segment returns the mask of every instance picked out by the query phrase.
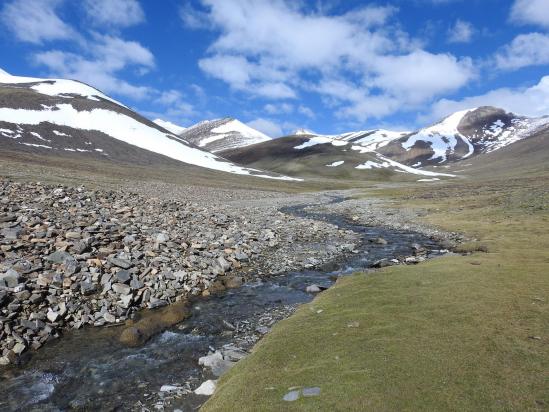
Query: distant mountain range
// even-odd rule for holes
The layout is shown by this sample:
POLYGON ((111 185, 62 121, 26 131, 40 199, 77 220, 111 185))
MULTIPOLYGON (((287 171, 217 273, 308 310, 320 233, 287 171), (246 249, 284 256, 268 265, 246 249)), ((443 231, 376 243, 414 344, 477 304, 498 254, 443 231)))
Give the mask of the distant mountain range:
POLYGON ((422 168, 427 166, 450 168, 451 164, 485 154, 495 152, 512 144, 542 133, 549 133, 549 117, 531 118, 515 115, 494 107, 481 107, 455 113, 435 124, 414 132, 384 130, 380 129, 351 132, 335 135, 320 135, 304 129, 299 129, 291 135, 268 142, 222 151, 221 155, 238 163, 297 176, 316 176, 354 178, 372 178, 387 179, 390 174, 411 175, 425 175, 432 179, 447 177, 452 174, 422 168))
POLYGON ((414 132, 378 129, 355 131, 334 135, 323 135, 304 129, 296 130, 292 135, 273 139, 234 118, 207 120, 186 128, 161 119, 151 121, 94 88, 80 82, 62 79, 44 79, 13 76, 0 70, 0 145, 3 151, 29 152, 35 154, 92 158, 105 161, 145 165, 160 164, 186 164, 231 173, 289 180, 287 176, 314 178, 379 179, 436 179, 453 176, 448 170, 452 164, 494 153, 508 146, 535 136, 549 134, 549 117, 532 118, 516 115, 494 107, 483 107, 457 112, 432 125, 414 132))
POLYGON ((173 124, 152 122, 96 89, 80 82, 62 79, 44 79, 13 76, 0 70, 0 143, 3 150, 30 152, 42 155, 75 156, 125 163, 149 164, 180 163, 231 173, 281 179, 288 179, 282 176, 242 167, 198 147, 168 129, 174 130, 173 124))

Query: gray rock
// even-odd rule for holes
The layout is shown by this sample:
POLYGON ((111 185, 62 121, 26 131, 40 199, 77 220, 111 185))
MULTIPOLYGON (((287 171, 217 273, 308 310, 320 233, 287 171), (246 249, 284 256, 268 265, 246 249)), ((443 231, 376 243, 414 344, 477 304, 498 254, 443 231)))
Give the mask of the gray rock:
POLYGON ((308 293, 309 293, 315 294, 321 292, 321 288, 317 285, 309 285, 311 286, 307 286, 306 291, 308 293))
POLYGON ((218 257, 216 260, 217 265, 221 268, 222 272, 226 272, 230 270, 231 266, 229 262, 226 259, 222 257, 218 257))
POLYGON ((74 261, 76 260, 72 255, 65 251, 60 250, 53 253, 46 257, 45 259, 50 262, 56 264, 62 264, 68 262, 74 261))
POLYGON ((129 271, 125 270, 121 270, 115 274, 116 278, 120 283, 128 283, 131 277, 131 275, 129 271))
POLYGON ((143 282, 140 281, 137 276, 133 276, 131 281, 130 283, 130 287, 135 290, 140 289, 143 287, 143 282))
POLYGON ((13 350, 14 353, 18 355, 25 351, 26 347, 23 343, 19 342, 17 343, 16 343, 12 350, 13 350))
POLYGON ((116 293, 120 295, 127 295, 131 293, 131 289, 129 285, 121 283, 116 283, 112 284, 112 290, 116 293))
POLYGON ((54 322, 59 318, 59 314, 55 311, 51 310, 51 308, 50 308, 47 313, 47 315, 46 315, 48 320, 53 323, 54 322))
POLYGON ((165 306, 169 303, 165 300, 159 299, 152 297, 149 300, 148 305, 147 305, 149 309, 152 309, 164 306, 165 306))
POLYGON ((18 285, 20 281, 20 277, 18 272, 12 269, 9 269, 8 271, 2 274, 0 274, 0 286, 6 286, 4 287, 14 288, 18 285))
POLYGON ((114 323, 116 321, 116 317, 112 314, 108 312, 105 312, 103 315, 104 320, 109 323, 114 323))
POLYGON ((118 258, 114 257, 112 257, 107 260, 113 265, 119 267, 123 269, 128 269, 132 267, 133 265, 131 262, 125 259, 118 258))
POLYGON ((86 296, 95 293, 96 289, 96 286, 92 283, 88 281, 82 281, 80 284, 80 289, 82 294, 86 296))
POLYGON ((0 234, 7 240, 17 240, 21 234, 23 230, 19 227, 14 227, 12 228, 5 228, 0 231, 0 234))

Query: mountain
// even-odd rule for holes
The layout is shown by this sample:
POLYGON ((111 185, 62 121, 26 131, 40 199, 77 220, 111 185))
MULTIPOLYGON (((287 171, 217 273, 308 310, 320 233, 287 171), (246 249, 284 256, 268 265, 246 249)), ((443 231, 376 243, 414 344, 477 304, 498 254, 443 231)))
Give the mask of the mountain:
MULTIPOLYGON (((454 176, 447 173, 440 173, 414 168, 395 161, 387 157, 344 139, 318 135, 306 135, 302 134, 284 137, 244 147, 222 151, 221 155, 235 162, 252 167, 298 177, 362 180, 370 179, 375 180, 421 180, 425 178, 435 179, 454 176)), ((345 135, 350 138, 350 133, 345 135)))
POLYGON ((80 82, 62 79, 44 79, 13 76, 0 70, 0 144, 4 153, 10 151, 31 153, 43 156, 68 156, 122 163, 151 164, 184 164, 237 174, 284 179, 283 177, 241 167, 211 153, 207 152, 142 116, 96 89, 80 82))
POLYGON ((423 166, 449 163, 496 151, 520 140, 528 138, 542 130, 549 128, 549 117, 530 118, 509 113, 502 109, 487 106, 457 112, 447 117, 438 123, 392 141, 383 147, 378 149, 380 153, 402 163, 415 166, 423 166))
POLYGON ((549 117, 533 118, 516 115, 494 107, 481 107, 454 113, 435 124, 415 132, 392 131, 380 129, 351 132, 335 135, 321 135, 302 129, 296 131, 294 135, 246 147, 220 152, 223 156, 241 164, 301 177, 324 177, 354 179, 387 179, 396 176, 412 178, 418 174, 434 178, 455 176, 468 170, 464 162, 479 158, 481 162, 487 155, 491 162, 500 165, 497 154, 503 149, 536 136, 549 134, 549 117), (444 173, 437 173, 440 167, 444 168, 444 173))
POLYGON ((154 122, 154 123, 174 134, 178 135, 182 133, 186 130, 186 128, 175 124, 171 122, 167 121, 158 118, 152 121, 154 122))
POLYGON ((237 119, 229 118, 223 118, 214 120, 206 121, 201 122, 190 127, 181 133, 180 136, 190 142, 203 149, 213 153, 246 146, 271 140, 270 137, 244 124, 237 119))

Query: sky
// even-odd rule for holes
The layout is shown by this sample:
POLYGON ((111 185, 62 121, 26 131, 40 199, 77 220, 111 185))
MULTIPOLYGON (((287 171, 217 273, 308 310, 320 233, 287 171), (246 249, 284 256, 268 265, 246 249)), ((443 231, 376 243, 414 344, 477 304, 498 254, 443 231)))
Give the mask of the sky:
POLYGON ((485 105, 497 106, 519 114, 538 116, 549 114, 549 0, 401 0, 377 2, 346 0, 19 0, 0 0, 0 68, 14 75, 74 79, 88 83, 152 119, 159 118, 184 126, 208 119, 234 117, 273 137, 285 135, 300 127, 326 134, 383 127, 394 130, 411 130, 435 122, 455 111, 485 105))

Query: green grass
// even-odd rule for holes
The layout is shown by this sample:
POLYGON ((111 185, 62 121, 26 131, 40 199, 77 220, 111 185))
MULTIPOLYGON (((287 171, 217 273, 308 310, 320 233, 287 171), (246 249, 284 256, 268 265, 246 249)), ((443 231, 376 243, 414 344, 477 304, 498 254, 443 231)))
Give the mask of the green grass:
POLYGON ((278 411, 282 410, 371 411, 395 410, 516 411, 549 409, 549 214, 546 201, 546 179, 524 179, 520 181, 466 182, 450 187, 444 185, 421 190, 378 191, 376 195, 391 200, 393 206, 421 208, 428 211, 426 219, 429 223, 450 230, 463 232, 475 239, 467 249, 474 254, 435 259, 416 266, 391 267, 369 275, 359 274, 343 279, 309 304, 302 306, 294 316, 280 323, 257 346, 251 356, 241 362, 220 380, 218 392, 204 405, 203 411, 278 411), (292 404, 282 401, 283 395, 296 386, 320 386, 321 396, 314 398, 302 398, 292 404), (480 246, 486 247, 489 253, 473 251, 480 246))

